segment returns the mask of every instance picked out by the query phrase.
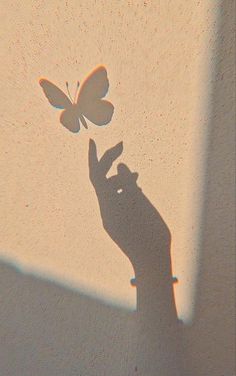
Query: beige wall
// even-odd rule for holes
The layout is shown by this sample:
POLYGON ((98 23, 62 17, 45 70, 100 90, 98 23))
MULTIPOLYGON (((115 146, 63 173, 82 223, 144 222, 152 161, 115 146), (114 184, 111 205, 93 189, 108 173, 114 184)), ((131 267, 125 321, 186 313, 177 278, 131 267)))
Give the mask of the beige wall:
POLYGON ((232 168, 234 161, 234 119, 232 79, 234 70, 233 53, 233 1, 101 1, 8 1, 3 0, 1 10, 1 117, 1 238, 0 242, 1 272, 1 349, 0 362, 3 375, 71 375, 155 375, 159 372, 164 375, 220 376, 233 374, 233 255, 232 234, 234 225, 232 168), (78 134, 71 133, 59 123, 60 112, 49 105, 38 82, 40 77, 46 77, 64 90, 66 80, 73 88, 99 63, 106 66, 110 83, 108 98, 116 108, 111 123, 103 128, 90 124, 78 134), (121 202, 99 181, 95 191, 89 179, 88 153, 90 137, 95 140, 100 155, 122 140, 125 149, 118 160, 139 174, 137 184, 141 191, 127 179, 121 182, 127 190, 121 202), (172 293, 171 267, 178 280, 172 293), (130 280, 136 273, 137 287, 131 287, 130 280), (176 321, 175 303, 183 324, 176 321))

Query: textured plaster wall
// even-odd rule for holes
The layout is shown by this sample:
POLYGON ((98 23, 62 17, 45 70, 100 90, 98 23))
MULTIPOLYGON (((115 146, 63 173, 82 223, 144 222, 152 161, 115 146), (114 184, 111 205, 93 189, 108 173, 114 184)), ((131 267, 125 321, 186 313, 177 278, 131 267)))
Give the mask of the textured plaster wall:
MULTIPOLYGON (((234 371, 233 356, 233 309, 234 270, 233 245, 234 211, 233 195, 234 181, 232 175, 234 159, 234 108, 232 78, 234 74, 233 45, 234 1, 91 1, 1 1, 1 134, 0 138, 1 208, 0 270, 1 290, 0 365, 1 375, 17 376, 40 375, 50 376, 155 375, 232 376, 234 371), (110 86, 108 98, 116 108, 111 123, 101 129, 92 124, 78 134, 71 133, 59 123, 60 112, 49 105, 38 82, 40 77, 46 77, 64 90, 66 80, 73 88, 99 63, 107 67, 110 86), (89 178, 88 150, 90 137, 95 140, 99 156, 122 140, 124 149, 118 160, 138 175, 137 185, 128 175, 122 180, 124 195, 119 199, 98 179, 94 189, 89 178), (132 287, 130 281, 136 275, 136 287, 132 287), (173 284, 172 276, 177 276, 178 282, 173 284)), ((116 161, 109 174, 116 174, 116 161)))

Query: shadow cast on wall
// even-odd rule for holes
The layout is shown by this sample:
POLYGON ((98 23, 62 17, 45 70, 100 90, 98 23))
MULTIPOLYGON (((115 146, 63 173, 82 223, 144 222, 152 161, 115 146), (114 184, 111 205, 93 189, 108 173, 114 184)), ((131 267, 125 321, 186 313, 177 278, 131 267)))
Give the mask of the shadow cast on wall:
POLYGON ((192 326, 185 329, 184 337, 186 351, 185 355, 186 361, 189 365, 189 374, 196 376, 210 376, 235 375, 235 31, 235 2, 231 0, 223 1, 219 4, 216 34, 217 38, 213 58, 214 65, 211 69, 209 80, 211 95, 209 99, 209 112, 208 136, 206 150, 206 160, 204 168, 204 190, 202 202, 202 216, 200 226, 200 261, 196 292, 194 320, 192 326))
POLYGON ((1 342, 0 363, 1 374, 10 376, 41 374, 45 376, 111 375, 146 374, 155 376, 158 368, 166 376, 179 375, 176 369, 178 355, 176 343, 178 324, 173 296, 170 255, 170 233, 162 218, 136 185, 137 174, 132 174, 125 165, 118 165, 118 175, 108 179, 105 176, 112 163, 122 151, 122 145, 120 144, 106 152, 99 163, 96 157, 95 144, 90 140, 90 176, 98 196, 104 227, 112 238, 130 259, 135 269, 138 300, 138 309, 136 313, 129 313, 103 304, 80 293, 76 293, 60 287, 53 283, 20 273, 9 264, 2 263, 0 267, 1 299, 1 342))
POLYGON ((122 144, 110 148, 98 162, 95 144, 91 140, 89 152, 90 178, 97 194, 104 228, 133 264, 136 276, 137 300, 137 312, 130 313, 105 305, 78 292, 73 292, 52 283, 21 273, 9 264, 0 263, 1 302, 0 319, 0 367, 1 375, 22 376, 40 375, 47 376, 124 376, 128 375, 151 376, 161 375, 166 376, 216 376, 233 374, 234 370, 232 351, 234 339, 233 301, 234 291, 234 246, 233 242, 234 206, 232 202, 234 182, 232 177, 234 126, 232 111, 233 90, 230 73, 234 64, 233 52, 231 48, 234 12, 233 1, 224 1, 222 5, 215 79, 211 117, 206 174, 208 178, 205 186, 204 209, 202 214, 201 253, 201 263, 197 289, 195 317, 192 327, 182 330, 177 318, 174 300, 170 252, 170 232, 164 221, 136 184, 137 174, 131 173, 127 166, 119 164, 117 175, 107 179, 106 175, 113 162, 122 152, 122 144), (189 367, 187 372, 182 367, 182 356, 189 367))
POLYGON ((130 338, 135 338, 134 320, 131 313, 118 308, 110 307, 93 298, 89 298, 79 291, 75 292, 48 281, 29 275, 21 273, 13 266, 5 262, 0 262, 1 303, 0 316, 0 375, 5 376, 30 376, 34 375, 53 376, 71 376, 122 375, 128 374, 129 365, 135 366, 131 351, 130 338))
POLYGON ((88 127, 86 119, 98 126, 102 126, 108 124, 111 120, 114 110, 114 106, 109 101, 102 99, 107 95, 109 88, 109 83, 106 70, 104 66, 97 66, 87 77, 83 82, 79 91, 79 82, 77 82, 77 88, 73 99, 70 93, 68 81, 66 85, 69 97, 59 88, 47 79, 40 79, 39 83, 41 86, 50 104, 56 108, 63 110, 60 116, 60 121, 62 125, 72 132, 75 133, 79 132, 81 127, 80 123, 87 129, 88 127))
POLYGON ((129 259, 133 266, 135 273, 135 283, 137 290, 137 323, 140 336, 138 342, 137 354, 140 354, 138 365, 141 375, 155 375, 158 371, 165 375, 179 375, 182 352, 180 338, 180 324, 177 317, 173 291, 173 283, 170 252, 171 236, 169 229, 160 215, 136 184, 138 173, 132 173, 126 165, 120 163, 117 168, 117 174, 108 178, 106 176, 113 163, 120 155, 123 149, 122 143, 118 144, 105 152, 103 156, 98 161, 96 146, 93 140, 90 140, 89 149, 89 163, 90 179, 95 189, 100 207, 101 216, 104 228, 109 235, 129 259))
POLYGON ((98 162, 95 143, 91 140, 89 150, 89 160, 90 178, 94 186, 99 202, 104 228, 133 264, 135 270, 137 294, 137 312, 129 312, 106 305, 79 292, 74 292, 50 282, 21 273, 10 264, 4 263, 0 265, 1 300, 2 302, 0 315, 1 329, 0 374, 15 376, 23 375, 28 376, 32 375, 57 376, 143 375, 155 376, 159 372, 165 376, 182 376, 179 363, 182 354, 180 337, 180 326, 177 318, 174 300, 170 253, 170 233, 164 221, 136 184, 137 174, 132 172, 123 164, 118 165, 118 174, 110 178, 105 177, 115 159, 122 153, 122 144, 117 145, 107 151, 98 162))

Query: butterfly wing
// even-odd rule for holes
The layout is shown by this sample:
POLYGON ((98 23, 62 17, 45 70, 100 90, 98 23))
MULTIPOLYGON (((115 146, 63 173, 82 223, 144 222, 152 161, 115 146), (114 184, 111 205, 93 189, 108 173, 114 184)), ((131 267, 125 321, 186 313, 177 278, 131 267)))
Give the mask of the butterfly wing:
POLYGON ((47 98, 51 105, 57 108, 61 109, 65 109, 69 108, 72 104, 68 97, 62 92, 59 88, 49 81, 45 79, 41 79, 39 82, 47 98))
POLYGON ((109 102, 105 100, 98 100, 94 101, 87 102, 87 104, 80 108, 83 114, 88 120, 96 125, 100 126, 108 124, 111 120, 113 115, 114 109, 113 105, 109 102))
POLYGON ((106 100, 101 99, 106 96, 109 88, 109 82, 107 76, 107 72, 104 66, 99 66, 89 75, 82 85, 78 96, 77 103, 79 107, 82 114, 90 121, 99 126, 104 125, 110 122, 114 111, 114 107, 110 102, 106 100))
POLYGON ((62 124, 64 126, 70 131, 74 133, 75 133, 79 132, 80 128, 80 123, 78 115, 73 109, 72 107, 63 111, 60 117, 60 121, 62 124))

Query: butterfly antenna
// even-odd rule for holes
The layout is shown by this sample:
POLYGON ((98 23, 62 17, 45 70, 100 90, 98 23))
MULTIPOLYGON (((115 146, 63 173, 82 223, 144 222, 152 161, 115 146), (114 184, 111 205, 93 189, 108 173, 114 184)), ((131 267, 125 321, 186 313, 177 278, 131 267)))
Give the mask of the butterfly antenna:
POLYGON ((75 93, 74 98, 74 103, 75 103, 78 91, 78 89, 80 85, 79 81, 78 80, 75 93))
POLYGON ((73 103, 73 100, 70 93, 69 88, 69 86, 68 82, 66 82, 66 86, 69 97, 73 103))

